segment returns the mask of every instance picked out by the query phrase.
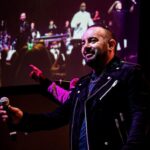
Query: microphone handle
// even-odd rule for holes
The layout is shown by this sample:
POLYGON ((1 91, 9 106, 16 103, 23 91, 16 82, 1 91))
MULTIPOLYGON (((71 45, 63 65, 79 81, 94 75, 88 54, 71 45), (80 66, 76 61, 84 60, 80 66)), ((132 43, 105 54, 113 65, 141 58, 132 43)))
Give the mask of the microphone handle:
POLYGON ((14 128, 14 125, 12 123, 12 112, 10 112, 10 110, 8 108, 9 104, 8 106, 6 105, 3 106, 5 110, 6 110, 8 114, 8 118, 7 125, 9 130, 9 134, 11 141, 16 141, 17 139, 17 132, 14 128))

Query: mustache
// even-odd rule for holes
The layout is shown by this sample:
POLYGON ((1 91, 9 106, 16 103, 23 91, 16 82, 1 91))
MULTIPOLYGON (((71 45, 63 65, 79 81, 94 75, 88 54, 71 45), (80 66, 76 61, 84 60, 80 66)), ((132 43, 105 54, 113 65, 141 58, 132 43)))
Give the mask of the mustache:
POLYGON ((95 49, 96 48, 87 47, 84 49, 84 53, 88 53, 94 51, 95 49))

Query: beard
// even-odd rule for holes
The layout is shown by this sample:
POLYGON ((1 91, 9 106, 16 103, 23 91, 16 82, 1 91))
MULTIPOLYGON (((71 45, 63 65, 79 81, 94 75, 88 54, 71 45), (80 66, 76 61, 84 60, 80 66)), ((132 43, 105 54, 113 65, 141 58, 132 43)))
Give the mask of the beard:
POLYGON ((88 66, 92 68, 103 67, 101 66, 105 65, 105 63, 108 57, 107 51, 99 52, 101 51, 96 50, 97 52, 96 51, 95 55, 88 59, 85 58, 85 61, 88 66))

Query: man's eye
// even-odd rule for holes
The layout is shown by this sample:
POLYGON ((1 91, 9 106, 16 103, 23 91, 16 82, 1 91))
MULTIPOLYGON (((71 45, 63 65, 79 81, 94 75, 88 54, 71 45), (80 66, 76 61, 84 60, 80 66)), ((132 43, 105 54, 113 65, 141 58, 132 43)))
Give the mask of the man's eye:
POLYGON ((94 43, 98 41, 97 39, 93 38, 91 40, 90 38, 90 43, 94 43))

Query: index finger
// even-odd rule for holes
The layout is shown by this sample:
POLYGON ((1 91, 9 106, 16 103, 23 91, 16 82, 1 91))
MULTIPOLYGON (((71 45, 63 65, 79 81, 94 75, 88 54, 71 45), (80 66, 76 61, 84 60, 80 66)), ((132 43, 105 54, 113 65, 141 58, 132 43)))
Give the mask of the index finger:
POLYGON ((32 64, 28 65, 34 70, 39 70, 37 67, 32 64))

